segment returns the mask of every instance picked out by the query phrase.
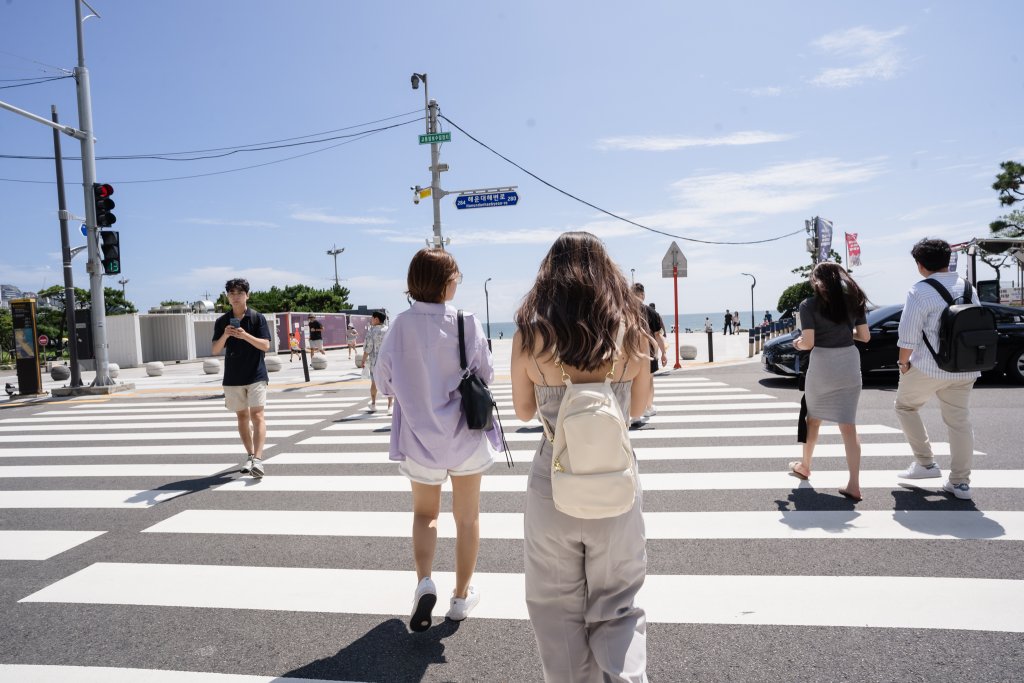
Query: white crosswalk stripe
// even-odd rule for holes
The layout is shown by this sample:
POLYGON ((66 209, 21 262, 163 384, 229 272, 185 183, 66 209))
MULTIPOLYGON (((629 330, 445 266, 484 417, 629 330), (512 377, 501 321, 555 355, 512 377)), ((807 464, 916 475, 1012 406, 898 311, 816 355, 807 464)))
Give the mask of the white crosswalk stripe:
MULTIPOLYGON (((4 415, 0 427, 0 509, 19 514, 0 531, 0 563, 30 561, 47 566, 63 557, 87 557, 55 578, 18 595, 21 609, 57 605, 73 619, 76 606, 103 605, 115 610, 164 609, 234 610, 405 617, 416 581, 409 556, 392 550, 411 538, 410 485, 388 456, 391 419, 381 410, 371 415, 361 394, 271 398, 267 408, 266 478, 257 479, 237 473, 243 454, 234 420, 219 400, 164 401, 115 399, 51 406, 29 417, 4 415), (260 548, 317 542, 359 542, 369 555, 319 567, 297 551, 288 562, 262 560, 260 548), (94 554, 90 546, 107 548, 124 535, 123 550, 94 554), (187 561, 156 552, 164 548, 189 551, 187 561), (246 561, 221 551, 245 545, 246 561), (260 590, 238 590, 240 576, 260 590), (132 553, 133 542, 148 550, 140 558, 132 553)), ((703 377, 657 377, 657 415, 629 435, 636 448, 643 489, 658 503, 645 512, 646 537, 660 550, 689 543, 719 543, 724 553, 761 553, 761 544, 791 544, 806 553, 835 542, 861 552, 887 542, 974 544, 973 553, 1024 542, 1024 511, 959 506, 883 509, 851 505, 834 492, 847 482, 838 427, 823 425, 810 482, 791 477, 785 464, 800 457, 795 438, 798 403, 703 377), (728 509, 693 509, 705 499, 728 509), (806 493, 831 503, 802 502, 806 493)), ((766 559, 766 573, 651 573, 639 598, 653 624, 717 624, 775 628, 781 626, 930 629, 1024 633, 1024 580, 950 577, 935 569, 925 576, 843 569, 804 576, 778 570, 766 559), (908 595, 959 596, 956 620, 944 610, 895 609, 908 595)), ((518 556, 523 542, 522 500, 533 453, 543 438, 538 421, 514 420, 508 383, 493 387, 517 466, 509 471, 500 460, 482 480, 480 529, 485 554, 504 543, 518 556)), ((941 492, 942 479, 903 481, 896 476, 913 455, 893 417, 857 426, 863 439, 861 485, 870 501, 912 489, 931 500, 953 500, 941 492)), ((167 670, 156 656, 148 669, 0 664, 0 680, 124 681, 147 680, 186 683, 271 681, 268 677, 167 670)), ((473 580, 484 597, 472 618, 509 621, 508 629, 527 629, 522 564, 477 572, 473 580)), ((991 469, 978 451, 970 483, 978 493, 1024 489, 1024 469, 991 469)), ((455 538, 453 516, 443 512, 436 525, 439 538, 455 538)), ((441 593, 453 588, 453 573, 434 572, 441 593)), ((935 454, 949 456, 948 442, 934 442, 935 454)))

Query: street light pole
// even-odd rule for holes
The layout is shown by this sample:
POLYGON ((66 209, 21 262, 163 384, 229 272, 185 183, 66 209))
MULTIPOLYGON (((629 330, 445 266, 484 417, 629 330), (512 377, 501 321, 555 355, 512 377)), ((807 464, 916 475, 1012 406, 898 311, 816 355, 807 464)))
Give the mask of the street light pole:
POLYGON ((345 251, 345 247, 338 249, 335 244, 331 246, 334 247, 330 250, 327 250, 326 254, 334 257, 335 287, 336 289, 340 289, 340 283, 338 274, 337 263, 337 256, 345 251))
MULTIPOLYGON (((439 146, 436 141, 430 143, 431 151, 431 194, 433 209, 433 246, 444 250, 444 242, 441 231, 441 219, 440 204, 443 194, 440 185, 439 146)), ((429 99, 427 73, 413 73, 411 77, 411 87, 417 90, 422 80, 424 90, 425 104, 426 134, 437 133, 438 107, 437 101, 429 99)))
MULTIPOLYGON (((70 345, 70 387, 77 388, 82 386, 76 338, 75 315, 75 301, 72 264, 73 253, 69 243, 68 227, 60 135, 56 127, 53 131, 60 231, 61 235, 64 283, 65 287, 65 313, 68 332, 68 338, 73 341, 70 345)), ((54 124, 59 124, 57 110, 55 105, 51 105, 51 118, 54 124)))
POLYGON ((118 280, 118 283, 122 285, 122 296, 124 297, 126 296, 125 291, 125 285, 131 280, 123 277, 118 280))
POLYGON ((754 275, 747 273, 740 273, 752 278, 751 293, 751 330, 753 330, 755 326, 754 321, 754 288, 756 285, 756 279, 754 275))
POLYGON ((487 338, 488 342, 489 350, 491 349, 491 336, 489 316, 489 296, 487 287, 487 283, 493 279, 489 277, 485 281, 484 285, 485 291, 485 304, 486 316, 487 338))
POLYGON ((631 268, 630 270, 631 274, 631 285, 635 285, 635 268, 631 268))

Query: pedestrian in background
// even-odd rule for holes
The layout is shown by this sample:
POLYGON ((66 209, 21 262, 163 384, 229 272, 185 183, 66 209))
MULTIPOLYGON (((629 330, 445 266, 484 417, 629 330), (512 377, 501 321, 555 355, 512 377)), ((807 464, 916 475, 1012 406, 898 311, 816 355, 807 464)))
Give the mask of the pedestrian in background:
POLYGON ((346 334, 348 353, 348 358, 352 360, 353 354, 356 350, 356 343, 358 334, 354 326, 350 323, 349 323, 346 330, 346 334))
POLYGON ((316 317, 314 313, 309 313, 308 318, 310 357, 310 361, 314 358, 317 351, 319 351, 321 355, 325 355, 324 345, 322 336, 323 330, 323 324, 316 317))
POLYGON ((729 334, 733 334, 733 317, 729 309, 726 309, 725 314, 723 331, 723 335, 729 334))
MULTIPOLYGON (((412 538, 418 584, 415 590, 410 630, 423 631, 431 626, 431 613, 437 599, 437 588, 431 577, 436 544, 442 485, 451 475, 452 507, 456 527, 455 560, 456 577, 447 618, 457 621, 465 620, 480 600, 480 594, 471 582, 479 549, 479 507, 481 476, 492 464, 501 439, 497 419, 490 431, 470 430, 467 425, 458 388, 462 377, 457 310, 449 304, 463 278, 451 253, 429 248, 420 250, 411 260, 407 279, 409 296, 416 301, 396 318, 381 347, 374 372, 382 391, 397 398, 390 439, 390 459, 399 462, 399 470, 411 481, 414 516, 412 538)), ((493 362, 480 321, 471 314, 464 313, 464 337, 468 369, 490 385, 494 378, 493 362)))
MULTIPOLYGON (((647 330, 654 340, 654 344, 650 347, 650 371, 652 375, 659 369, 659 356, 661 363, 661 368, 667 364, 667 345, 665 339, 665 327, 663 321, 653 302, 643 306, 644 319, 647 326, 647 330)), ((632 427, 638 427, 649 418, 657 414, 657 409, 653 402, 654 398, 654 386, 652 381, 649 403, 646 407, 639 421, 634 421, 632 427)), ((634 283, 633 291, 643 304, 645 297, 645 289, 643 283, 634 283)))
MULTIPOLYGON (((599 519, 580 519, 555 510, 551 490, 552 444, 542 437, 529 474, 524 526, 526 598, 546 681, 646 681, 646 619, 644 610, 635 604, 635 597, 644 582, 646 567, 645 536, 640 491, 631 510, 618 516, 599 519)), ((648 403, 651 384, 649 357, 651 339, 636 295, 597 237, 582 231, 561 234, 544 258, 534 284, 515 315, 511 372, 514 409, 521 420, 541 419, 554 426, 565 390, 564 375, 574 382, 601 382, 612 372, 613 390, 624 415, 640 416, 648 403), (626 328, 622 353, 616 355, 616 336, 621 324, 626 328)))
POLYGON ((213 354, 225 353, 223 385, 226 408, 236 414, 238 432, 247 455, 239 470, 244 474, 250 473, 259 479, 265 474, 262 460, 266 431, 264 408, 266 403, 268 376, 264 358, 271 345, 271 336, 265 315, 247 307, 250 287, 248 281, 242 278, 236 278, 226 281, 225 290, 232 309, 215 320, 212 349, 213 354))
MULTIPOLYGON (((971 500, 970 478, 974 441, 969 406, 972 388, 981 372, 947 372, 939 367, 924 342, 926 335, 933 348, 939 349, 938 333, 941 315, 947 304, 936 290, 922 280, 914 284, 909 290, 899 325, 899 384, 895 401, 896 414, 916 460, 898 476, 908 479, 941 478, 941 470, 935 461, 928 435, 919 411, 933 396, 938 399, 942 419, 949 432, 951 470, 943 489, 960 499, 971 500)), ((951 249, 945 241, 937 239, 923 239, 914 246, 911 252, 920 276, 939 282, 955 301, 964 295, 967 284, 955 271, 949 272, 951 249)))
POLYGON ((859 480, 861 448, 856 429, 856 413, 862 386, 860 367, 860 353, 853 342, 870 340, 870 332, 865 319, 867 298, 854 280, 839 264, 824 261, 813 268, 810 281, 814 294, 799 305, 801 335, 794 341, 794 349, 811 352, 806 377, 806 439, 804 443, 802 460, 790 463, 791 474, 806 480, 811 476, 811 461, 822 421, 838 423, 844 446, 849 475, 847 485, 838 491, 841 495, 859 503, 862 498, 859 480))
MULTIPOLYGON (((367 412, 375 412, 378 389, 376 382, 374 371, 380 349, 388 331, 386 324, 387 316, 383 311, 375 311, 371 316, 371 325, 366 334, 363 347, 363 376, 371 380, 370 391, 371 402, 367 412)), ((387 391, 383 392, 387 396, 388 414, 392 413, 392 397, 387 391)))
POLYGON ((294 358, 300 355, 300 345, 298 333, 297 331, 293 334, 288 335, 289 341, 289 347, 290 351, 289 362, 293 362, 294 358))
POLYGON ((709 317, 706 317, 704 324, 704 331, 707 333, 713 332, 713 326, 711 322, 709 317))
POLYGON ((740 314, 737 308, 732 313, 733 331, 734 333, 739 334, 741 329, 741 323, 740 314))

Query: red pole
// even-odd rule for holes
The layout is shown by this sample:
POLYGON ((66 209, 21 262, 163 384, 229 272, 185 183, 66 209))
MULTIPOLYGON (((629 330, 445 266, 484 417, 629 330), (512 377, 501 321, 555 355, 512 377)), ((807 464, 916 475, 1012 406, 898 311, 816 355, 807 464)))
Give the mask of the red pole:
POLYGON ((676 359, 674 369, 681 369, 679 353, 679 335, 680 325, 678 299, 678 266, 673 263, 674 300, 675 309, 674 313, 675 319, 675 355, 676 359))

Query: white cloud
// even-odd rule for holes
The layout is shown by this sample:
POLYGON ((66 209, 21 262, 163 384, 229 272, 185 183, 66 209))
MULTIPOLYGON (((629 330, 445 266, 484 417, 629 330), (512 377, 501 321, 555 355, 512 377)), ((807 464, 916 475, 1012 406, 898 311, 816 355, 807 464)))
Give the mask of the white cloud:
POLYGON ((273 286, 280 286, 292 284, 309 284, 309 272, 295 272, 269 267, 240 267, 232 265, 210 266, 192 269, 175 278, 167 278, 168 282, 185 285, 194 290, 200 290, 205 287, 218 293, 228 279, 242 277, 249 280, 251 290, 266 290, 273 286))
POLYGON ((782 94, 782 88, 777 86, 764 86, 760 87, 756 87, 740 89, 740 92, 747 94, 754 97, 776 97, 782 94))
POLYGON ((269 228, 275 228, 280 227, 275 223, 265 221, 247 220, 230 220, 199 218, 190 218, 183 221, 191 224, 217 226, 236 227, 269 228))
POLYGON ((930 214, 941 212, 946 214, 963 209, 972 209, 987 206, 994 206, 998 203, 993 198, 985 198, 956 203, 943 203, 919 207, 897 217, 898 221, 916 221, 921 219, 930 214))
POLYGON ((814 84, 824 87, 838 88, 849 87, 867 80, 891 80, 903 71, 902 49, 896 45, 894 39, 904 34, 906 29, 902 27, 891 31, 877 31, 864 27, 856 27, 849 29, 830 33, 814 41, 813 45, 829 55, 854 60, 855 64, 839 67, 825 68, 810 81, 814 84))
POLYGON ((300 221, 330 224, 345 225, 383 225, 395 222, 385 218, 375 217, 341 216, 331 215, 319 210, 297 210, 290 215, 292 219, 300 221))
POLYGON ((597 147, 602 150, 669 151, 690 147, 734 146, 762 144, 789 140, 795 137, 791 134, 756 131, 742 131, 717 137, 650 136, 624 136, 604 138, 597 142, 597 147))

